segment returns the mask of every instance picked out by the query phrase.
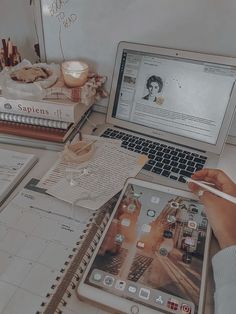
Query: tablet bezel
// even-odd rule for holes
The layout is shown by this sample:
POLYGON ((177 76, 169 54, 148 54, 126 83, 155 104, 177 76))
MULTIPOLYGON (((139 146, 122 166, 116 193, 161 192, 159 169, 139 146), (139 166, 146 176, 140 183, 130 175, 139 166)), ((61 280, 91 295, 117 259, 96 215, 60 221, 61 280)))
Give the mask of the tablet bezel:
MULTIPOLYGON (((77 291, 78 296, 80 300, 88 302, 95 305, 99 305, 101 308, 113 311, 116 313, 133 313, 132 310, 134 308, 140 310, 136 313, 150 314, 165 313, 158 309, 153 309, 143 305, 137 302, 129 300, 89 285, 85 281, 88 274, 99 249, 108 230, 113 218, 122 199, 128 185, 133 184, 142 187, 183 197, 189 198, 194 200, 198 200, 198 198, 190 192, 161 185, 133 178, 129 178, 126 183, 118 200, 110 218, 102 235, 91 259, 90 260, 88 265, 78 286, 77 291)), ((205 298, 206 286, 206 277, 208 264, 210 243, 211 233, 211 229, 208 222, 207 232, 205 241, 204 256, 202 270, 201 282, 199 300, 198 310, 197 314, 203 314, 205 298)))

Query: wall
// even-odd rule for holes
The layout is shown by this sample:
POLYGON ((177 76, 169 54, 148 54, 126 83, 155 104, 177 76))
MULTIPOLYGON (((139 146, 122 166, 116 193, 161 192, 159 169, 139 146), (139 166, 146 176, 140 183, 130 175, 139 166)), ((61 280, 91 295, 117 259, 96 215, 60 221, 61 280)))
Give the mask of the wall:
MULTIPOLYGON (((236 42, 235 38, 236 22, 236 0, 154 0, 72 0, 62 0, 56 2, 66 4, 62 11, 69 14, 74 13, 79 17, 70 26, 69 31, 64 27, 62 37, 66 57, 73 58, 78 55, 84 57, 85 46, 89 48, 90 57, 88 61, 96 68, 100 66, 96 56, 101 56, 105 48, 110 57, 105 63, 101 64, 101 69, 109 69, 109 77, 111 77, 113 61, 115 56, 115 47, 118 40, 127 40, 139 42, 141 37, 145 39, 145 43, 156 44, 170 47, 225 54, 236 57, 236 42), (94 29, 100 32, 100 38, 94 38, 92 42, 85 36, 88 32, 92 34, 94 29), (139 8, 144 8, 143 15, 140 19, 137 14, 139 8), (116 28, 118 22, 125 31, 120 32, 116 28), (129 21, 130 14, 135 23, 131 25, 129 21), (76 9, 70 10, 70 4, 76 9), (68 35, 68 42, 64 42, 68 35), (100 3, 107 4, 101 7, 100 3), (93 49, 95 44, 98 49, 93 49), (108 41, 106 34, 110 36, 108 41), (112 13, 114 18, 109 17, 112 13), (156 15, 155 19, 150 16, 156 15), (114 4, 117 9, 114 11, 114 4), (84 39, 79 42, 79 38, 84 39), (71 31, 74 35, 70 36, 71 31), (142 17, 146 17, 146 21, 142 17)), ((18 47, 22 56, 33 62, 37 60, 33 45, 38 41, 34 25, 34 7, 29 5, 30 0, 0 0, 0 38, 10 38, 18 47)), ((58 26, 64 22, 63 16, 50 18, 45 15, 44 21, 47 25, 44 33, 49 61, 55 59, 61 60, 62 56, 58 38, 58 26)), ((230 133, 236 137, 236 118, 230 133)), ((54 0, 41 0, 45 7, 54 0)), ((34 0, 38 12, 40 0, 34 0)), ((38 31, 41 41, 43 37, 39 26, 38 31)), ((45 53, 42 45, 42 57, 45 53)), ((37 23, 42 23, 37 16, 37 23)))
MULTIPOLYGON (((34 24, 33 12, 33 8, 30 4, 30 0, 0 0, 0 39, 6 38, 10 37, 12 41, 18 48, 20 52, 22 57, 34 62, 37 58, 33 47, 37 40, 34 24)), ((0 41, 0 47, 2 47, 2 43, 0 41)))
MULTIPOLYGON (((113 0, 40 0, 42 7, 42 22, 44 42, 44 51, 47 62, 66 59, 85 59, 93 69, 108 77, 107 89, 110 89, 111 80, 117 45, 119 41, 129 41, 180 49, 196 51, 215 54, 219 54, 236 57, 236 42, 235 38, 236 26, 236 0, 231 0, 113 0)), ((236 138, 236 118, 230 132, 236 138)), ((107 101, 102 104, 107 106, 107 101)))

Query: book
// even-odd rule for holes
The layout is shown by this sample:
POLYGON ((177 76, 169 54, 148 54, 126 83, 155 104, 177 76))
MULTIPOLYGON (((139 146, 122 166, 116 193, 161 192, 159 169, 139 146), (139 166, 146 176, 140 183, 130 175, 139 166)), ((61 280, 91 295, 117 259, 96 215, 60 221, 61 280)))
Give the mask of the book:
POLYGON ((87 106, 81 103, 69 101, 70 100, 62 100, 58 99, 54 101, 50 99, 50 100, 35 101, 29 100, 19 100, 7 99, 0 95, 0 112, 16 114, 27 116, 42 118, 67 122, 74 122, 74 123, 79 121, 81 116, 88 110, 90 106, 87 106))
POLYGON ((65 142, 65 141, 75 128, 76 124, 73 123, 69 125, 67 129, 61 129, 57 128, 47 127, 36 125, 24 124, 16 122, 4 121, 0 121, 0 133, 1 133, 20 136, 49 141, 60 142, 65 142))
MULTIPOLYGON (((65 143, 57 142, 42 140, 31 138, 20 136, 13 135, 7 134, 2 134, 4 133, 0 134, 0 143, 7 144, 17 145, 21 146, 38 148, 43 149, 55 151, 62 151, 64 147, 65 143)), ((69 135, 68 139, 70 137, 69 135)))
MULTIPOLYGON (((71 206, 57 199, 46 194, 44 190, 37 187, 37 180, 33 179, 29 184, 10 201, 0 214, 1 225, 5 232, 0 234, 0 250, 1 258, 7 259, 6 267, 1 266, 1 272, 0 285, 4 293, 1 294, 0 310, 1 314, 9 313, 14 314, 22 313, 26 314, 37 313, 61 313, 57 310, 60 306, 65 307, 66 298, 70 298, 92 252, 96 246, 119 196, 114 197, 96 212, 80 207, 76 207, 75 215, 72 214, 71 206)), ((89 313, 86 309, 83 313, 89 313)))
POLYGON ((37 125, 47 127, 63 129, 67 129, 71 123, 72 122, 68 122, 55 120, 41 118, 28 116, 16 114, 1 112, 0 113, 0 121, 4 121, 17 122, 23 124, 37 125))
POLYGON ((4 149, 0 149, 0 205, 2 204, 15 187, 35 164, 37 161, 37 157, 32 154, 18 152, 4 149))
POLYGON ((65 143, 72 140, 74 137, 79 131, 87 120, 92 111, 92 107, 90 107, 82 116, 79 122, 75 124, 75 126, 68 135, 64 142, 59 141, 61 142, 53 141, 51 137, 50 140, 46 140, 46 138, 42 139, 31 137, 22 136, 15 132, 15 134, 5 133, 1 133, 0 131, 0 143, 11 144, 25 146, 40 148, 45 149, 59 151, 63 150, 65 143))

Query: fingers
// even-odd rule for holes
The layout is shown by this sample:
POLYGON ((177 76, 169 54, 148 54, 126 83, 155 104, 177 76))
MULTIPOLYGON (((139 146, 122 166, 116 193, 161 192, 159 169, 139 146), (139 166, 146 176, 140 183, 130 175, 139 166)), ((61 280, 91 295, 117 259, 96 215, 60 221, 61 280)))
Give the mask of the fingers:
POLYGON ((219 197, 213 194, 212 193, 205 190, 196 185, 197 184, 190 183, 189 186, 190 190, 195 194, 204 205, 207 212, 207 209, 215 206, 220 200, 220 203, 222 199, 219 197))
POLYGON ((220 197, 215 195, 216 194, 212 194, 212 193, 205 190, 206 191, 202 191, 205 192, 200 196, 199 197, 199 198, 204 205, 205 205, 207 211, 207 208, 211 207, 212 204, 213 208, 217 202, 221 202, 222 201, 222 197, 221 199, 220 197))
POLYGON ((203 179, 208 182, 217 182, 223 180, 224 182, 224 178, 227 176, 220 170, 216 169, 211 169, 205 168, 201 170, 196 172, 192 175, 192 178, 200 180, 204 180, 203 179))
POLYGON ((203 180, 210 183, 214 183, 215 186, 219 189, 229 193, 236 189, 236 185, 234 183, 222 170, 216 169, 211 169, 205 168, 201 170, 196 172, 192 175, 192 178, 198 180, 203 180))
POLYGON ((193 183, 189 183, 189 188, 200 200, 201 202, 202 200, 202 198, 206 191, 205 190, 201 188, 197 185, 193 183))
POLYGON ((213 169, 205 168, 196 172, 192 175, 192 178, 196 179, 200 179, 209 180, 208 182, 212 181, 214 182, 225 183, 225 181, 227 181, 232 182, 232 181, 222 170, 218 169, 213 169))
POLYGON ((188 185, 189 189, 195 194, 197 194, 198 190, 200 189, 198 185, 194 183, 190 182, 188 185))
POLYGON ((189 183, 189 187, 192 192, 198 197, 200 201, 204 204, 206 210, 207 212, 209 208, 216 208, 220 203, 223 209, 225 204, 226 207, 228 202, 229 201, 226 201, 220 197, 204 189, 193 183, 189 183))

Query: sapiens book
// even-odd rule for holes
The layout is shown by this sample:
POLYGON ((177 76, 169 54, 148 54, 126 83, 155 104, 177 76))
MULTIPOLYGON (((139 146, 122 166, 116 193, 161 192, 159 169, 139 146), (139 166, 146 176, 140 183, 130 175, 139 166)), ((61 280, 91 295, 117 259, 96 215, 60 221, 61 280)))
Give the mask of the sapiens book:
MULTIPOLYGON (((72 132, 67 132, 67 135, 64 141, 61 141, 61 137, 64 136, 63 133, 66 130, 60 130, 59 128, 60 141, 55 141, 53 136, 53 129, 50 135, 46 131, 45 137, 38 138, 25 136, 16 131, 18 130, 12 127, 11 132, 5 133, 7 132, 0 132, 0 143, 19 145, 24 146, 35 147, 39 148, 52 150, 59 151, 63 150, 65 143, 72 140, 73 138, 79 131, 87 120, 92 111, 92 106, 81 116, 81 118, 77 124, 71 124, 72 128, 69 130, 72 132)), ((1 131, 1 122, 0 124, 0 129, 1 131)), ((58 129, 54 129, 54 131, 58 129)), ((33 132, 37 133, 36 131, 33 132)))
POLYGON ((35 164, 37 162, 37 158, 34 154, 23 153, 4 149, 0 149, 0 205, 2 204, 15 187, 23 178, 30 170, 35 164))
MULTIPOLYGON (((74 215, 70 205, 46 194, 43 190, 34 185, 38 181, 34 179, 10 201, 0 214, 1 223, 5 226, 5 233, 0 245, 0 254, 7 259, 7 266, 1 272, 0 284, 5 293, 1 296, 0 313, 9 313, 13 314, 24 313, 59 313, 58 308, 66 303, 66 298, 72 294, 90 255, 95 247, 104 229, 117 200, 116 196, 96 212, 82 207, 76 207, 74 215)), ((90 313, 86 311, 81 313, 90 313)))
POLYGON ((76 102, 73 102, 69 100, 59 100, 61 99, 54 100, 50 100, 35 101, 29 100, 19 100, 7 99, 0 95, 0 112, 22 115, 41 118, 61 121, 70 122, 78 122, 82 114, 88 110, 89 106, 76 102))

